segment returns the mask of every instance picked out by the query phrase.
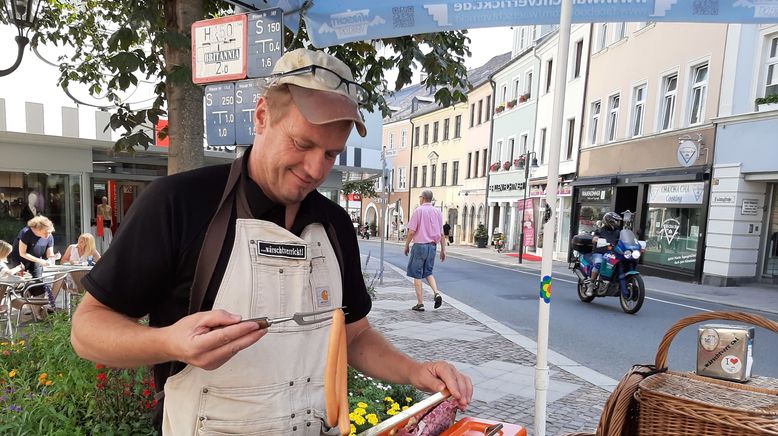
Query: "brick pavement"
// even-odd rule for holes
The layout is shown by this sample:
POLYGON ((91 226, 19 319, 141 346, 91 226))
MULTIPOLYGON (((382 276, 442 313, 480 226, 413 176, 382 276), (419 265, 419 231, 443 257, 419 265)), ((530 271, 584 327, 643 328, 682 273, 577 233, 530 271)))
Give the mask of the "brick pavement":
MULTIPOLYGON (((531 435, 534 417, 534 342, 444 294, 444 304, 439 310, 433 310, 430 291, 425 290, 425 312, 412 311, 415 300, 412 284, 401 270, 389 264, 385 264, 383 286, 376 281, 376 296, 369 318, 372 325, 381 332, 399 349, 417 359, 428 360, 448 360, 472 378, 474 385, 474 399, 466 413, 459 415, 491 419, 523 425, 531 435)), ((547 435, 558 435, 595 428, 605 401, 616 381, 576 364, 555 353, 549 352, 550 381, 547 410, 547 435)), ((364 270, 373 273, 376 262, 364 270)))

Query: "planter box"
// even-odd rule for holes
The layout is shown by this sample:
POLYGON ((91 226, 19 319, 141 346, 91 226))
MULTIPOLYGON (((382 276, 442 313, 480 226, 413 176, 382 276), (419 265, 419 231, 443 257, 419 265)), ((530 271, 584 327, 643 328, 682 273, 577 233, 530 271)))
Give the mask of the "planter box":
POLYGON ((758 111, 761 112, 769 111, 778 110, 778 103, 768 103, 766 104, 762 104, 758 105, 758 111))

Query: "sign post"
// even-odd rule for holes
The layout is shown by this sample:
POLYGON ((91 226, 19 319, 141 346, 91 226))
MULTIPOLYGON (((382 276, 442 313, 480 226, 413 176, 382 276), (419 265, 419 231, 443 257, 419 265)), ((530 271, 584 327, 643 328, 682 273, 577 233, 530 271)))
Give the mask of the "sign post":
POLYGON ((247 23, 247 15, 233 15, 214 19, 198 21, 192 24, 192 52, 193 82, 199 84, 242 79, 246 77, 247 63, 246 59, 247 45, 247 35, 246 31, 247 23))
POLYGON ((283 10, 279 8, 272 8, 249 14, 248 19, 248 68, 247 75, 251 78, 268 77, 272 72, 273 68, 284 52, 283 38, 284 34, 283 17, 283 10))
POLYGON ((234 126, 236 143, 239 145, 249 145, 253 143, 255 130, 253 119, 257 102, 262 92, 261 84, 262 80, 243 80, 235 83, 235 117, 236 121, 234 126))
POLYGON ((215 146, 235 145, 235 85, 231 82, 226 83, 216 84, 206 86, 205 90, 206 118, 206 134, 208 145, 215 146))

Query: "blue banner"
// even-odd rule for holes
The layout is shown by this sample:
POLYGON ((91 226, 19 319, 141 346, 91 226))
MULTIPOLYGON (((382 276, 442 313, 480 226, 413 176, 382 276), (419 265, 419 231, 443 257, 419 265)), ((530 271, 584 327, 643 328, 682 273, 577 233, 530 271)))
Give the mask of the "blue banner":
MULTIPOLYGON (((541 24, 559 24, 561 0, 452 1, 392 0, 375 0, 367 2, 362 0, 319 1, 314 2, 303 14, 310 40, 316 47, 322 47, 356 41, 432 32, 488 27, 541 24)), ((708 23, 716 22, 729 23, 778 23, 778 0, 573 0, 572 21, 576 23, 601 22, 631 22, 650 21, 708 23)))

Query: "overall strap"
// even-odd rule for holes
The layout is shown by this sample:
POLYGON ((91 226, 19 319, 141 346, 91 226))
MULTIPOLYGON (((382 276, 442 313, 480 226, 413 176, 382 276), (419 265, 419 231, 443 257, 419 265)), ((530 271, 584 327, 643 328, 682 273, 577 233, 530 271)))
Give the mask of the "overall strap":
MULTIPOLYGON (((194 279, 191 287, 188 314, 200 311, 204 299, 218 260, 222 250, 230 219, 233 206, 235 202, 235 186, 239 184, 242 166, 243 156, 233 161, 224 191, 218 208, 207 228, 196 266, 194 279)), ((247 202, 244 196, 243 203, 247 202)), ((240 193, 243 190, 239 188, 240 193)))

